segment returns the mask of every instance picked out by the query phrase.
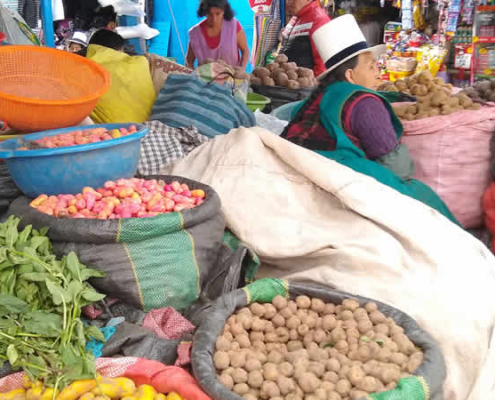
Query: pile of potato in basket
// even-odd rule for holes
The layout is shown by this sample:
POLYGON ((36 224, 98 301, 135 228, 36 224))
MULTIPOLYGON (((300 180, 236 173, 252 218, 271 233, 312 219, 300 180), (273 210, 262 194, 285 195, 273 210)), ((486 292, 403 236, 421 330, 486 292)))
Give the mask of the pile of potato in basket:
POLYGON ((312 70, 308 68, 300 67, 299 68, 295 62, 288 62, 288 59, 286 55, 278 55, 273 63, 267 65, 267 67, 259 67, 255 68, 249 82, 253 85, 274 86, 284 87, 290 89, 298 89, 308 87, 312 87, 317 85, 317 81, 312 70))
POLYGON ((338 305, 326 303, 319 299, 301 295, 292 301, 280 296, 275 297, 271 303, 254 303, 239 310, 229 318, 217 340, 213 359, 220 382, 246 400, 344 400, 368 398, 368 394, 394 389, 399 380, 410 376, 423 363, 423 351, 415 346, 393 319, 380 312, 376 304, 371 302, 362 307, 357 300, 347 299, 338 305))
POLYGON ((419 74, 403 80, 399 80, 395 82, 388 82, 381 85, 378 90, 383 91, 401 92, 415 96, 418 103, 410 105, 394 105, 394 111, 400 119, 408 121, 418 120, 441 115, 449 115, 456 112, 464 110, 478 110, 482 107, 463 92, 453 95, 452 90, 452 85, 446 84, 442 78, 433 78, 429 71, 424 71, 419 74))

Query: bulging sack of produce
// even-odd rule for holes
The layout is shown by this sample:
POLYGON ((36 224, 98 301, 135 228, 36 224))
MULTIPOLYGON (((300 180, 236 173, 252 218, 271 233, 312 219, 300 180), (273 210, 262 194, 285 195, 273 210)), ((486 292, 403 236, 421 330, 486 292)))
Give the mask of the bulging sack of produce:
POLYGON ((192 360, 194 374, 203 390, 214 399, 228 400, 281 398, 288 400, 313 399, 358 399, 443 400, 443 385, 446 375, 444 359, 434 340, 408 315, 385 304, 318 285, 298 283, 269 278, 264 279, 220 297, 210 309, 205 312, 193 341, 192 360))
POLYGON ((95 123, 123 123, 127 122, 140 123, 148 121, 156 96, 150 71, 148 59, 143 56, 130 56, 124 53, 98 45, 89 45, 86 57, 99 64, 111 73, 111 87, 101 98, 90 116, 95 123))
POLYGON ((180 311, 191 305, 198 297, 203 283, 207 278, 215 265, 225 228, 225 221, 221 211, 221 203, 218 194, 209 186, 180 177, 168 176, 149 176, 149 180, 155 179, 170 183, 175 181, 188 185, 191 191, 200 190, 205 194, 204 202, 194 208, 176 209, 177 212, 169 212, 151 217, 135 218, 128 217, 118 218, 112 214, 111 219, 98 219, 94 216, 84 217, 83 211, 61 219, 41 212, 42 208, 37 209, 30 206, 30 200, 23 197, 13 202, 9 210, 9 214, 22 216, 21 226, 32 224, 34 228, 49 227, 48 235, 52 242, 56 253, 65 255, 74 250, 83 264, 106 272, 106 277, 93 282, 94 286, 111 297, 120 299, 133 306, 144 311, 170 306, 180 311))
MULTIPOLYGON (((92 399, 98 398, 105 399, 145 399, 168 400, 206 400, 210 399, 200 388, 192 376, 184 369, 172 366, 167 366, 156 361, 135 357, 105 358, 96 359, 96 369, 100 377, 93 379, 75 381, 61 391, 57 398, 64 399, 75 399, 79 398, 92 399)), ((39 381, 32 383, 22 371, 0 379, 0 399, 31 399, 36 398, 51 399, 55 397, 53 388, 46 387, 39 381)))

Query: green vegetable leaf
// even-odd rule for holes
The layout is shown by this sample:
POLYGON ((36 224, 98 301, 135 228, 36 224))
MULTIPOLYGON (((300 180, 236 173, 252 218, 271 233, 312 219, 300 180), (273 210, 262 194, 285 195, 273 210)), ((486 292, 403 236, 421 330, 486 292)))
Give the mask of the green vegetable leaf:
POLYGON ((36 282, 43 282, 47 279, 51 277, 51 275, 47 273, 31 272, 33 273, 27 273, 20 275, 20 278, 27 280, 25 281, 36 282))
POLYGON ((69 285, 67 289, 67 292, 69 296, 73 301, 77 300, 78 296, 83 292, 84 288, 83 284, 78 281, 72 281, 69 285))
POLYGON ((13 296, 7 295, 9 294, 4 294, 0 293, 0 308, 5 308, 8 312, 13 313, 25 313, 29 311, 28 305, 23 301, 13 296))
POLYGON ((0 329, 2 330, 6 330, 15 327, 15 324, 13 320, 11 319, 0 318, 0 329))
POLYGON ((365 342, 370 342, 371 340, 369 337, 365 336, 361 336, 360 339, 360 341, 365 342))
POLYGON ((48 227, 44 227, 40 229, 39 234, 41 236, 46 236, 47 232, 48 234, 49 229, 48 227))
POLYGON ((55 337, 59 336, 62 329, 62 318, 60 315, 52 313, 48 313, 44 311, 34 311, 36 312, 27 313, 24 317, 23 323, 25 330, 29 333, 33 333, 42 335, 46 336, 55 337))
POLYGON ((81 271, 81 279, 83 282, 89 279, 90 278, 102 278, 106 276, 105 272, 93 269, 87 268, 83 268, 81 271))
POLYGON ((322 348, 333 348, 334 346, 334 344, 332 343, 326 343, 324 344, 323 344, 322 348))
POLYGON ((86 344, 86 338, 84 330, 84 326, 81 320, 77 319, 75 322, 75 326, 76 336, 78 344, 81 348, 85 348, 86 344))
POLYGON ((19 235, 18 239, 18 243, 25 243, 28 239, 32 231, 32 225, 29 225, 24 228, 24 229, 19 235))
POLYGON ((106 297, 106 295, 102 294, 101 294, 90 288, 86 288, 82 293, 82 297, 86 300, 92 302, 96 302, 100 301, 106 297))
POLYGON ((14 366, 18 359, 18 353, 14 345, 12 344, 10 344, 7 348, 7 356, 9 361, 12 366, 14 366))
POLYGON ((95 326, 94 325, 90 325, 86 330, 88 336, 98 341, 102 342, 106 342, 105 338, 102 332, 95 326))
POLYGON ((7 260, 7 248, 5 247, 0 247, 0 264, 7 260))
POLYGON ((384 347, 383 346, 385 342, 382 340, 375 340, 376 343, 380 345, 380 347, 384 347))
POLYGON ((8 248, 12 248, 17 241, 18 240, 19 232, 18 234, 17 226, 18 222, 14 224, 12 224, 7 228, 6 245, 8 248))
POLYGON ((37 237, 32 237, 31 242, 31 247, 36 250, 37 249, 43 245, 46 245, 47 241, 48 243, 48 238, 44 236, 35 236, 37 237))
POLYGON ((30 365, 23 368, 29 376, 33 381, 37 381, 41 377, 46 376, 50 372, 47 365, 45 361, 42 357, 33 355, 28 355, 26 358, 26 364, 30 365))
POLYGON ((72 252, 67 255, 66 261, 67 267, 70 272, 72 276, 75 280, 81 281, 80 272, 80 265, 79 261, 75 252, 72 252))
POLYGON ((67 302, 66 303, 71 300, 68 295, 66 291, 59 285, 47 279, 45 281, 47 288, 52 296, 53 303, 56 305, 60 305, 64 302, 67 302))

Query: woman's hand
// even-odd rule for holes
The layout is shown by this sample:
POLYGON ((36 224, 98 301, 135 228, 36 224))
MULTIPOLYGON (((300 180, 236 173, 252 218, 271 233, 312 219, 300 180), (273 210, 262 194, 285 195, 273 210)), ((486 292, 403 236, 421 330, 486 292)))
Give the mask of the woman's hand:
POLYGON ((249 61, 249 48, 248 48, 246 36, 244 30, 242 29, 237 35, 237 42, 238 48, 241 53, 240 67, 244 70, 245 70, 247 65, 249 61))

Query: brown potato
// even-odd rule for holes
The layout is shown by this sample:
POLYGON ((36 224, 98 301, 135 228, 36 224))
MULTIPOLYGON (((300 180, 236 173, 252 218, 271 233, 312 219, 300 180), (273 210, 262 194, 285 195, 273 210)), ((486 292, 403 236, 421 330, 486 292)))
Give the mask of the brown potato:
POLYGON ((251 85, 255 85, 258 86, 262 85, 262 79, 255 76, 251 76, 250 81, 251 85))
POLYGON ((268 86, 275 86, 275 82, 272 77, 267 76, 263 78, 262 83, 263 85, 268 86))
POLYGON ((284 54, 280 54, 275 58, 275 62, 280 64, 289 62, 288 61, 288 57, 284 54))
POLYGON ((256 67, 253 72, 254 75, 260 78, 269 77, 270 75, 270 70, 266 68, 262 67, 256 67))
POLYGON ((287 67, 289 71, 293 71, 297 73, 296 70, 297 72, 297 64, 294 62, 288 62, 287 65, 287 67))
POLYGON ((285 73, 280 73, 275 80, 275 81, 278 86, 287 87, 288 85, 289 78, 287 74, 285 73))
POLYGON ((303 67, 299 67, 297 70, 297 73, 299 77, 305 77, 310 78, 314 76, 312 73, 313 71, 308 68, 303 67))
POLYGON ((290 80, 289 80, 287 85, 289 89, 300 89, 300 87, 301 87, 299 82, 298 81, 290 80))
POLYGON ((272 63, 267 65, 267 69, 271 72, 275 71, 276 69, 280 68, 280 64, 276 63, 272 63))
POLYGON ((290 81, 291 80, 298 80, 298 77, 297 72, 293 71, 294 70, 289 70, 288 72, 287 70, 287 75, 290 81))

